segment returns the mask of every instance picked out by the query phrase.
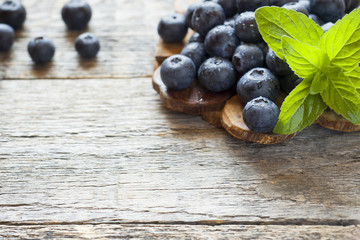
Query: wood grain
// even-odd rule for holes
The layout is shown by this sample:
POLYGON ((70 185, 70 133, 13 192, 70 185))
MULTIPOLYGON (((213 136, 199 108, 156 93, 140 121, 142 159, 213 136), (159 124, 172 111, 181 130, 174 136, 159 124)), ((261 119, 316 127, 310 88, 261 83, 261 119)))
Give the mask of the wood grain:
POLYGON ((338 131, 349 132, 360 131, 360 125, 356 125, 345 119, 341 116, 335 113, 334 111, 330 110, 326 110, 319 118, 317 121, 320 125, 326 128, 338 131))
POLYGON ((41 225, 27 226, 0 226, 0 238, 7 239, 75 239, 83 240, 106 239, 175 239, 192 239, 196 240, 205 239, 234 239, 251 240, 258 239, 267 240, 274 239, 279 240, 283 239, 302 240, 326 239, 353 240, 357 240, 360 233, 359 227, 353 226, 344 227, 338 226, 241 226, 235 225, 217 226, 195 225, 164 225, 152 224, 146 225, 142 224, 132 225, 104 224, 98 225, 85 224, 81 225, 55 225, 45 226, 41 225))

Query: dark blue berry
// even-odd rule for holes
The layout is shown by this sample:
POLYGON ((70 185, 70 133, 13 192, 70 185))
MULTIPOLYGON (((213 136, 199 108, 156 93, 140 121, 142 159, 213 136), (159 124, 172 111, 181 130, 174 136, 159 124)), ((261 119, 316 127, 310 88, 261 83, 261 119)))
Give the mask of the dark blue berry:
POLYGON ((185 46, 182 51, 181 54, 186 56, 190 58, 194 63, 197 69, 199 68, 202 63, 206 60, 207 56, 204 47, 202 43, 194 42, 192 43, 190 43, 185 46))
POLYGON ((245 12, 240 14, 237 18, 235 22, 235 32, 240 41, 247 43, 255 43, 260 42, 262 41, 262 37, 259 31, 256 21, 254 12, 245 12))
POLYGON ((77 37, 77 38, 75 42, 75 48, 76 50, 82 58, 92 58, 96 56, 100 49, 100 44, 98 39, 94 34, 90 33, 84 33, 77 37))
POLYGON ((348 0, 350 1, 346 1, 344 2, 348 2, 346 6, 346 12, 350 12, 355 9, 359 7, 360 5, 360 0, 348 0))
POLYGON ((192 83, 195 79, 196 75, 196 67, 191 59, 183 55, 173 55, 165 60, 162 64, 160 70, 161 78, 166 87, 171 90, 182 90, 188 88, 192 83))
POLYGON ((234 30, 231 26, 220 25, 210 30, 206 36, 204 43, 206 52, 211 56, 215 57, 219 57, 228 59, 232 57, 236 49, 240 42, 236 35, 234 30))
POLYGON ((274 73, 278 75, 286 75, 292 73, 292 71, 288 64, 282 60, 278 57, 277 57, 275 52, 269 48, 266 57, 266 64, 269 69, 274 73))
POLYGON ((43 64, 51 61, 55 53, 55 47, 51 40, 45 37, 36 37, 29 42, 27 47, 29 54, 33 61, 37 64, 43 64))
POLYGON ((189 43, 196 42, 203 43, 204 41, 204 37, 199 34, 200 33, 194 32, 196 33, 193 33, 188 42, 189 43))
POLYGON ((258 97, 248 102, 244 108, 243 113, 243 119, 245 123, 249 129, 255 132, 262 133, 268 133, 272 132, 278 122, 278 118, 280 113, 279 109, 275 103, 268 99, 264 97, 258 97))
POLYGON ((251 100, 260 96, 262 96, 274 101, 276 100, 280 92, 280 87, 279 82, 276 76, 272 74, 271 70, 264 68, 254 68, 246 73, 246 74, 242 76, 237 84, 237 92, 241 100, 241 102, 245 104, 251 100))
POLYGON ((292 73, 284 76, 280 76, 279 79, 280 86, 283 91, 288 94, 300 83, 303 79, 299 77, 294 73, 292 73))
POLYGON ((167 15, 161 18, 161 19, 158 25, 158 32, 159 36, 164 40, 162 41, 169 43, 173 43, 182 42, 187 33, 188 29, 187 25, 186 24, 184 15, 176 13, 172 13, 174 14, 167 15))
POLYGON ((61 12, 62 16, 62 18, 69 29, 74 30, 81 30, 85 29, 90 20, 92 15, 92 11, 90 5, 84 0, 70 0, 70 1, 66 3, 63 7, 61 12))
POLYGON ((264 56, 263 52, 257 45, 253 44, 244 44, 239 46, 238 46, 232 58, 232 62, 234 66, 238 73, 243 74, 254 68, 259 67, 263 67, 264 65, 264 56))
POLYGON ((298 2, 298 0, 270 0, 270 5, 280 6, 284 6, 282 5, 292 2, 298 2))
POLYGON ((307 16, 309 15, 309 12, 305 6, 299 2, 292 2, 288 3, 282 6, 282 8, 283 8, 296 11, 304 14, 307 16))
POLYGON ((6 24, 0 23, 0 52, 4 52, 9 51, 14 42, 15 35, 14 32, 13 28, 6 24))
POLYGON ((235 85, 236 81, 236 72, 232 64, 229 60, 215 57, 206 60, 200 67, 198 71, 198 77, 201 84, 207 89, 213 92, 219 92, 223 91, 228 90, 235 85))
POLYGON ((344 16, 345 12, 345 5, 344 0, 311 0, 310 5, 310 11, 315 14, 319 16, 320 18, 326 22, 335 22, 344 16))
POLYGON ((194 11, 192 17, 191 25, 193 29, 201 35, 204 36, 213 28, 224 23, 225 19, 225 15, 224 11, 220 5, 216 3, 212 2, 202 2, 194 11))
POLYGON ((26 11, 24 7, 19 0, 5 0, 0 6, 0 23, 5 23, 9 25, 16 30, 21 28, 26 18, 26 11))
POLYGON ((237 0, 237 4, 238 12, 241 13, 247 11, 254 11, 258 8, 264 6, 269 6, 270 4, 270 0, 237 0))
POLYGON ((230 17, 234 16, 237 12, 237 5, 236 0, 215 0, 224 10, 224 11, 226 17, 230 17))
POLYGON ((196 8, 202 4, 201 2, 196 2, 191 4, 190 4, 186 12, 185 13, 185 17, 187 26, 193 29, 192 25, 191 21, 192 23, 192 17, 194 12, 196 8))

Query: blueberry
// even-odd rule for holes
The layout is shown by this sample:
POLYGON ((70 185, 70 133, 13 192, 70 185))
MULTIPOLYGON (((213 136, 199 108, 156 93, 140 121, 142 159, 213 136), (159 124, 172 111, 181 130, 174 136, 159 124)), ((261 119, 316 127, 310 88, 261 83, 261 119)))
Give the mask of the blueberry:
POLYGON ((76 50, 82 58, 92 58, 96 56, 100 49, 100 44, 98 39, 94 34, 90 33, 84 33, 77 37, 77 39, 75 41, 75 48, 76 50))
POLYGON ((187 33, 188 29, 187 25, 186 24, 184 15, 176 13, 172 13, 174 14, 167 15, 161 18, 157 28, 159 36, 163 39, 164 42, 171 43, 175 43, 183 41, 183 40, 187 33))
POLYGON ((225 20, 224 25, 229 26, 233 28, 235 27, 235 23, 236 19, 238 16, 238 14, 236 14, 231 18, 229 18, 225 20))
POLYGON ((70 0, 70 1, 66 3, 63 7, 61 12, 62 16, 62 18, 69 29, 76 30, 81 30, 85 29, 90 20, 92 15, 92 11, 90 5, 84 0, 70 0))
POLYGON ((289 94, 303 79, 299 77, 294 73, 292 73, 287 75, 279 77, 279 81, 281 89, 286 93, 289 94))
MULTIPOLYGON (((350 0, 346 6, 346 12, 350 12, 355 9, 359 7, 360 5, 360 0, 350 0)), ((345 2, 347 2, 346 0, 345 2)))
POLYGON ((282 5, 292 2, 298 2, 298 0, 270 0, 270 5, 280 6, 284 6, 282 5))
POLYGON ((19 0, 5 0, 0 6, 0 23, 5 23, 9 25, 15 29, 16 30, 21 28, 26 18, 26 11, 24 7, 19 0))
POLYGON ((196 67, 193 61, 189 58, 183 55, 173 55, 165 60, 162 64, 160 70, 161 77, 163 82, 168 89, 173 90, 182 90, 188 88, 192 83, 195 79, 196 75, 196 67))
POLYGON ((192 17, 191 25, 195 31, 199 33, 200 35, 204 36, 213 28, 224 23, 225 19, 225 15, 224 11, 220 5, 216 3, 212 2, 202 2, 194 11, 192 17))
POLYGON ((309 14, 308 17, 315 22, 315 23, 319 25, 323 25, 324 23, 317 15, 313 14, 309 14))
POLYGON ((219 92, 223 91, 228 90, 235 85, 236 81, 236 72, 232 64, 229 60, 215 57, 206 60, 200 67, 198 71, 198 77, 201 84, 207 89, 213 92, 219 92))
POLYGON ((292 73, 292 71, 288 64, 282 60, 278 57, 277 57, 275 52, 269 48, 266 57, 266 63, 268 68, 273 72, 278 75, 286 75, 292 73))
POLYGON ((243 119, 245 123, 249 129, 255 132, 262 133, 268 133, 272 132, 278 122, 278 118, 280 113, 279 109, 275 103, 268 99, 264 97, 258 97, 248 102, 244 108, 243 113, 243 119))
POLYGON ((255 43, 260 42, 262 41, 262 37, 259 31, 256 21, 254 12, 244 12, 239 15, 235 22, 235 32, 240 41, 248 43, 255 43))
POLYGON ((33 61, 37 64, 43 64, 51 61, 55 53, 55 47, 51 40, 45 37, 36 37, 29 42, 27 47, 29 54, 33 61))
POLYGON ((310 5, 310 11, 313 13, 317 15, 326 22, 335 22, 339 19, 343 17, 345 13, 345 5, 344 0, 311 0, 310 5))
POLYGON ((194 42, 192 43, 190 43, 185 46, 182 51, 181 54, 186 56, 190 58, 194 63, 197 69, 199 68, 202 63, 206 60, 207 55, 205 51, 204 47, 202 43, 194 42))
POLYGON ((9 51, 12 46, 14 42, 15 34, 13 28, 6 24, 0 23, 0 52, 4 52, 9 51))
POLYGON ((225 15, 226 17, 230 17, 234 16, 237 12, 237 5, 236 0, 216 0, 216 1, 224 10, 225 15))
POLYGON ((199 34, 200 33, 194 32, 196 33, 193 33, 188 42, 189 43, 196 42, 203 43, 204 41, 204 37, 199 34))
POLYGON ((259 67, 263 67, 264 63, 264 56, 263 52, 257 45, 253 44, 244 44, 239 46, 238 46, 232 58, 232 62, 234 66, 238 73, 243 74, 254 68, 259 67))
POLYGON ((309 12, 305 6, 299 2, 290 2, 292 3, 288 3, 282 6, 282 8, 283 8, 296 11, 304 14, 307 16, 309 15, 309 12))
POLYGON ((241 77, 237 84, 237 92, 243 104, 245 104, 251 100, 260 96, 262 96, 274 101, 276 100, 280 92, 280 87, 279 82, 276 76, 272 74, 271 70, 264 68, 254 68, 241 77))
POLYGON ((324 33, 328 31, 331 27, 335 25, 335 24, 331 22, 328 22, 322 25, 321 26, 321 27, 324 33))
POLYGON ((248 11, 254 11, 258 8, 264 6, 269 6, 270 4, 270 0, 238 0, 236 1, 238 10, 239 14, 240 13, 248 11))
POLYGON ((239 44, 240 43, 235 33, 235 31, 232 27, 223 25, 220 25, 210 30, 206 36, 204 43, 206 52, 211 56, 214 57, 219 57, 228 59, 232 57, 236 48, 239 44))
POLYGON ((266 43, 262 41, 263 42, 256 43, 256 44, 262 51, 264 55, 265 57, 267 53, 269 48, 267 44, 266 43))
POLYGON ((192 22, 192 17, 195 9, 203 3, 199 2, 196 2, 191 4, 190 4, 186 12, 185 13, 186 25, 187 23, 188 27, 192 28, 193 29, 191 22, 192 22))

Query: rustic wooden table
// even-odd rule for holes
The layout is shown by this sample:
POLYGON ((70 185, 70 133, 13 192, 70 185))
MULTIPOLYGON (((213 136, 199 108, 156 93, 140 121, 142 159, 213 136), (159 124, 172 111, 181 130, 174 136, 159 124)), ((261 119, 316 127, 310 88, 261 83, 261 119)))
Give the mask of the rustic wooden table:
POLYGON ((28 12, 25 28, 16 34, 16 41, 10 53, 0 55, 0 202, 0 239, 116 239, 120 238, 177 239, 360 239, 360 133, 341 133, 328 130, 316 125, 310 127, 288 142, 270 146, 247 143, 233 138, 223 130, 212 126, 197 117, 169 111, 162 106, 158 95, 151 87, 155 48, 157 40, 156 25, 161 16, 173 11, 172 0, 90 0, 94 13, 89 29, 101 39, 102 49, 96 60, 84 61, 79 59, 72 45, 78 33, 67 31, 59 14, 65 0, 23 0, 28 12), (52 64, 34 67, 25 49, 30 38, 44 34, 52 38, 58 49, 52 64))

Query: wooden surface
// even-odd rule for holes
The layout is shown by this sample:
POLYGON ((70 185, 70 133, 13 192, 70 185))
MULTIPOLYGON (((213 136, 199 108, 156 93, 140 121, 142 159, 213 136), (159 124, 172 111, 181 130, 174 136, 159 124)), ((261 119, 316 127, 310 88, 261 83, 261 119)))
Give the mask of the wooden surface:
POLYGON ((89 0, 95 11, 89 28, 101 39, 102 49, 96 61, 79 61, 73 49, 73 40, 78 33, 67 32, 59 16, 60 9, 65 0, 30 1, 24 1, 29 14, 24 31, 16 33, 18 37, 11 53, 1 55, 0 114, 0 239, 114 239, 118 238, 183 239, 358 239, 360 218, 360 132, 344 133, 332 131, 316 125, 309 127, 288 142, 270 146, 247 143, 236 139, 222 129, 209 125, 199 117, 169 111, 162 106, 159 95, 152 89, 151 77, 153 70, 155 46, 158 41, 156 25, 162 15, 173 11, 173 1, 155 0, 89 0), (53 63, 42 68, 33 66, 24 48, 31 37, 43 33, 51 37, 58 47, 53 63), (49 16, 48 21, 44 21, 43 16, 49 16))

